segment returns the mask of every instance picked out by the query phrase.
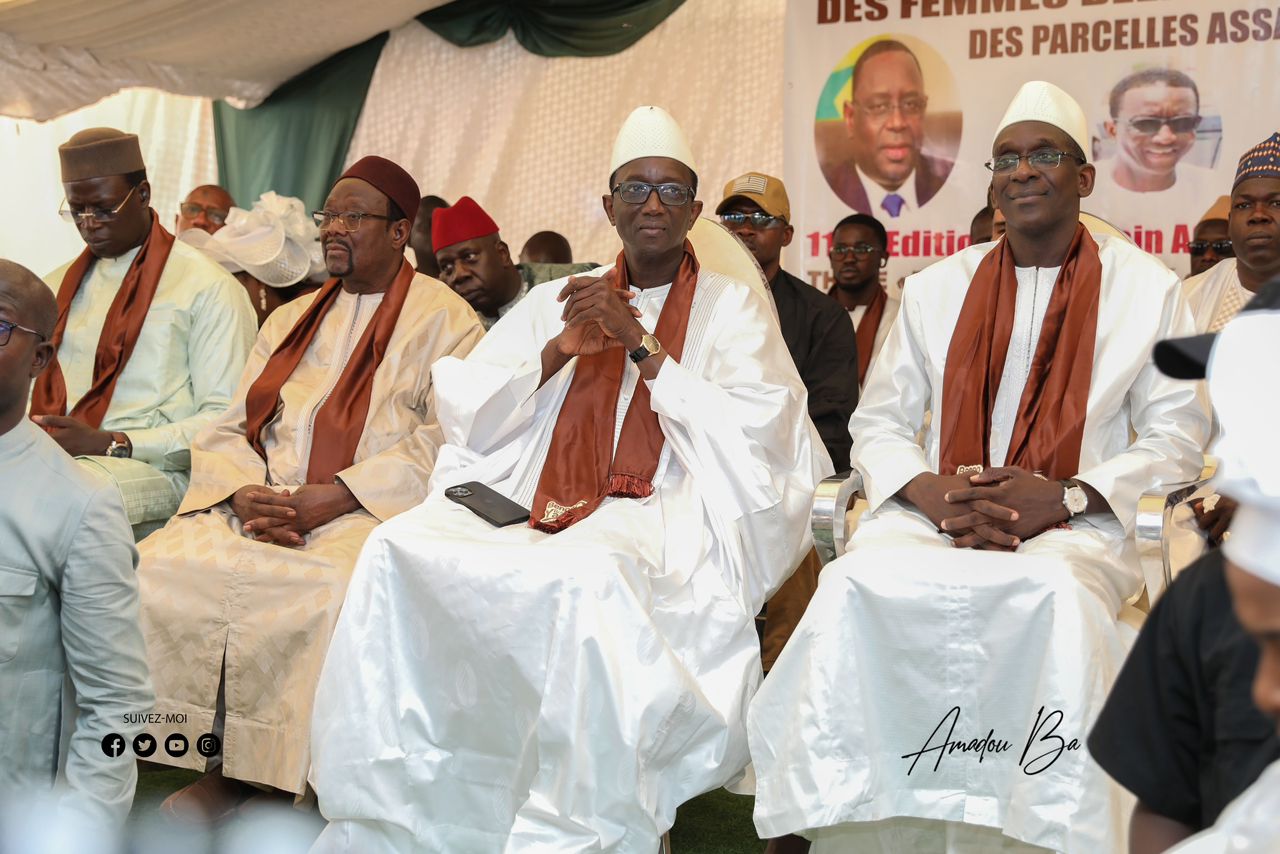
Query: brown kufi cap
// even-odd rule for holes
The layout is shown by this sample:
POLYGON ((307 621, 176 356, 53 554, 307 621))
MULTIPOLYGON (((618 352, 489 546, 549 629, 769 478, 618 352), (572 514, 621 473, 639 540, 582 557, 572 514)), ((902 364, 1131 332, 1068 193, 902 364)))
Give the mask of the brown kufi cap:
POLYGON ((343 173, 339 180, 347 178, 356 178, 366 182, 395 202, 412 226, 418 210, 420 199, 419 187, 414 179, 399 165, 385 158, 377 156, 366 156, 357 161, 343 173))
POLYGON ((145 169, 138 137, 112 128, 90 128, 77 133, 58 148, 61 164, 61 179, 63 183, 132 173, 145 169))

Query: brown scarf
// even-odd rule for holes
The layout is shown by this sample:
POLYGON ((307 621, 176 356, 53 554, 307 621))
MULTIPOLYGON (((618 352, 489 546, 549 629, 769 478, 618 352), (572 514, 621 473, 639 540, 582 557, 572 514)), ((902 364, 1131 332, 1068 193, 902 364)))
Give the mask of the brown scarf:
MULTIPOLYGON (((307 475, 307 484, 332 484, 335 480, 335 475, 352 464, 357 446, 363 434, 370 404, 374 376, 385 354, 414 277, 414 269, 405 261, 365 329, 336 384, 315 417, 307 475)), ((341 288, 340 279, 329 279, 273 353, 246 394, 246 440, 265 461, 266 452, 262 442, 262 431, 280 407, 280 389, 291 376, 318 332, 324 317, 336 300, 341 288)))
POLYGON ((874 344, 887 302, 887 291, 877 284, 875 296, 867 306, 863 316, 859 322, 855 333, 858 363, 858 382, 860 387, 864 384, 868 369, 874 350, 874 344))
MULTIPOLYGON (((1092 371, 1102 272, 1097 246, 1083 226, 1077 228, 1046 311, 1027 382, 1021 397, 1005 464, 1041 473, 1053 480, 1077 475, 1092 371)), ((989 444, 993 409, 1013 328, 1017 287, 1014 258, 1006 238, 983 258, 969 287, 948 351, 943 384, 939 474, 947 475, 977 471, 990 465, 989 444)))
MULTIPOLYGON (((553 534, 589 516, 606 496, 645 497, 653 493, 652 481, 665 440, 657 415, 651 408, 649 387, 642 379, 638 382, 614 452, 613 443, 617 404, 628 354, 623 348, 611 348, 591 356, 579 356, 574 375, 554 428, 548 454, 541 473, 530 518, 530 526, 553 534)), ((653 333, 669 356, 678 360, 682 353, 699 267, 692 245, 686 239, 683 258, 653 333)), ((624 252, 619 254, 611 275, 615 288, 630 289, 624 252)))
MULTIPOLYGON (((31 415, 69 415, 96 429, 100 428, 111 401, 117 381, 129 360, 145 321, 175 239, 173 235, 161 226, 155 212, 151 211, 151 228, 125 275, 121 285, 107 312, 97 345, 91 386, 69 412, 65 379, 57 357, 35 381, 31 404, 31 415)), ((87 247, 66 270, 57 295, 58 315, 52 341, 56 353, 62 342, 72 303, 95 258, 87 247)))

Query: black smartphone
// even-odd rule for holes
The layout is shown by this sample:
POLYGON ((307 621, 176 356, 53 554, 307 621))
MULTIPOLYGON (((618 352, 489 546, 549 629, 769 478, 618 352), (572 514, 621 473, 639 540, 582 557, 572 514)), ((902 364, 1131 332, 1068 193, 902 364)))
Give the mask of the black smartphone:
POLYGON ((531 512, 486 485, 478 482, 469 482, 447 488, 444 493, 447 498, 467 508, 484 520, 497 527, 503 527, 528 521, 531 512))

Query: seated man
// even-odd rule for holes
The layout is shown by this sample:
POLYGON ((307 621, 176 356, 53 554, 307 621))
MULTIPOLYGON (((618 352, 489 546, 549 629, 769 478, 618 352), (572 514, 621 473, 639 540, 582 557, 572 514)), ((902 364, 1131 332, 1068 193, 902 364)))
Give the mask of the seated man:
POLYGON ((739 777, 747 762, 743 714, 761 673, 753 616, 807 549, 804 519, 824 456, 805 414, 805 393, 763 292, 702 267, 686 237, 702 207, 695 199, 696 170, 682 131, 662 109, 642 106, 627 119, 615 144, 604 207, 624 246, 613 269, 536 287, 463 362, 447 358, 436 365, 437 401, 447 440, 424 504, 380 527, 366 544, 316 692, 312 780, 328 825, 313 850, 379 852, 613 851, 653 853, 682 801, 739 777), (446 496, 461 483, 483 492, 482 484, 532 511, 529 524, 497 529, 446 496))
POLYGON ((67 786, 58 806, 91 827, 112 829, 122 825, 132 805, 137 772, 128 745, 153 701, 137 620, 138 598, 132 537, 118 490, 89 476, 25 415, 31 382, 55 357, 51 339, 59 310, 50 291, 34 274, 12 262, 0 260, 0 469, 3 473, 5 497, 0 503, 0 720, 0 804, 14 796, 47 790, 60 778, 67 786), (74 688, 75 718, 66 752, 60 757, 66 676, 74 688))
MULTIPOLYGON (((846 311, 856 331, 858 354, 858 384, 862 387, 878 354, 881 350, 900 308, 900 299, 890 296, 880 281, 880 273, 889 260, 887 230, 875 217, 864 214, 853 214, 842 219, 833 230, 832 245, 829 256, 834 278, 831 294, 846 311)), ((836 465, 843 470, 843 460, 836 465)))
POLYGON ((435 211, 450 206, 445 200, 435 195, 423 196, 420 201, 409 243, 415 257, 417 271, 433 278, 439 278, 439 267, 436 261, 431 242, 432 227, 435 211))
POLYGON ((502 241, 497 224, 472 198, 464 196, 454 206, 436 212, 432 228, 432 238, 441 279, 472 305, 487 331, 537 284, 593 269, 595 264, 549 264, 513 263, 506 243, 502 241))
POLYGON ((178 214, 175 218, 175 235, 180 236, 191 229, 198 229, 210 234, 215 233, 225 225, 230 211, 236 204, 228 191, 217 185, 201 185, 192 190, 180 205, 178 214))
MULTIPOLYGON (((847 424, 858 401, 858 349, 852 328, 839 304, 817 289, 780 268, 780 254, 793 238, 789 200, 783 182, 775 177, 751 171, 728 182, 716 212, 727 229, 738 235, 761 266, 776 306, 783 338, 807 391, 809 415, 836 469, 846 469, 851 445, 847 424)), ((810 552, 767 605, 762 636, 762 663, 766 672, 770 669, 811 599, 821 565, 816 552, 810 552)))
POLYGON ((537 232, 528 239, 522 248, 519 257, 519 263, 524 264, 573 264, 571 246, 566 238, 557 232, 544 230, 537 232))
POLYGON ((473 312, 441 283, 416 273, 402 255, 418 200, 418 186, 400 166, 378 157, 365 157, 343 173, 317 216, 329 280, 319 292, 281 307, 268 319, 257 340, 232 407, 193 442, 193 479, 176 519, 140 544, 141 620, 161 714, 185 714, 192 744, 200 733, 220 732, 225 744, 219 768, 193 750, 179 758, 156 753, 152 761, 212 772, 166 800, 165 812, 198 820, 220 817, 254 791, 237 780, 300 795, 307 785, 311 704, 324 653, 362 542, 378 523, 421 502, 441 438, 431 384, 431 365, 444 354, 467 354, 483 334, 473 312))
POLYGON ((1119 792, 1080 747, 1125 653, 1116 614, 1144 583, 1130 537, 1141 492, 1191 478, 1200 471, 1208 422, 1193 385, 1161 376, 1148 358, 1155 341, 1190 330, 1190 319, 1178 280, 1165 266, 1121 237, 1091 236, 1078 221, 1080 201, 1093 187, 1085 114, 1067 93, 1048 83, 1030 82, 1017 93, 993 137, 995 201, 1008 217, 1004 241, 966 249, 909 278, 903 306, 851 423, 854 467, 863 475, 869 505, 843 557, 825 567, 813 602, 751 707, 749 729, 758 784, 755 823, 765 837, 803 831, 827 851, 1118 850, 1119 792))
POLYGON ((226 410, 250 349, 256 327, 253 310, 243 288, 215 263, 165 230, 149 205, 151 193, 137 137, 105 127, 81 131, 59 148, 66 201, 63 214, 75 222, 87 246, 79 257, 44 277, 57 294, 59 314, 52 340, 58 357, 36 381, 31 402, 31 415, 64 450, 119 486, 136 536, 158 527, 176 511, 190 477, 190 443, 197 431, 226 410))
MULTIPOLYGON (((1250 690, 1260 653, 1233 612, 1222 549, 1214 549, 1181 573, 1152 610, 1089 737, 1088 746, 1095 760, 1139 800, 1129 825, 1130 854, 1153 854, 1213 824, 1225 806, 1253 783, 1268 765, 1280 758, 1280 743, 1274 723, 1254 705, 1250 690)), ((1271 313, 1260 326, 1269 337, 1280 333, 1280 278, 1266 284, 1245 311, 1265 310, 1271 313)), ((1166 342, 1156 350, 1157 365, 1174 377, 1187 378, 1179 348, 1206 344, 1217 335, 1166 342)), ((1225 376, 1231 358, 1245 353, 1234 340, 1224 348, 1225 357, 1214 363, 1215 380, 1238 398, 1248 383, 1225 376)), ((1255 358, 1277 349, 1274 337, 1251 341, 1250 361, 1233 365, 1245 377, 1257 368, 1255 358)), ((1256 418, 1265 418, 1270 396, 1250 394, 1251 401, 1241 400, 1256 418)), ((1280 552, 1271 547, 1268 561, 1279 568, 1280 552)), ((1236 428, 1256 437, 1259 431, 1247 423, 1236 428)), ((1203 378, 1205 367, 1203 358, 1193 368, 1203 378)))
POLYGON ((1229 233, 1229 219, 1231 207, 1230 196, 1223 195, 1219 197, 1203 215, 1194 228, 1188 249, 1190 257, 1190 277, 1194 277, 1206 272, 1224 259, 1234 257, 1234 252, 1229 233))

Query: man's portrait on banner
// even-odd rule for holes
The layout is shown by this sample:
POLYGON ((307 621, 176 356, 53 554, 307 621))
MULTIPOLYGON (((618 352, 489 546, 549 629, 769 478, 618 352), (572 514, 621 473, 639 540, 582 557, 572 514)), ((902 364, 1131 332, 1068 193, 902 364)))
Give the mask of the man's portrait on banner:
POLYGON ((1177 184, 1198 185, 1206 172, 1216 163, 1221 141, 1221 122, 1219 116, 1204 114, 1198 85, 1187 73, 1171 68, 1153 67, 1135 71, 1122 78, 1111 88, 1108 101, 1108 117, 1101 122, 1100 171, 1118 187, 1134 193, 1159 192, 1173 188, 1177 184))
POLYGON ((867 40, 850 51, 831 73, 821 93, 815 119, 815 147, 821 170, 832 190, 850 208, 882 218, 895 219, 926 205, 944 185, 952 169, 962 130, 962 115, 956 104, 952 75, 940 56, 929 46, 912 37, 888 35, 867 40))

